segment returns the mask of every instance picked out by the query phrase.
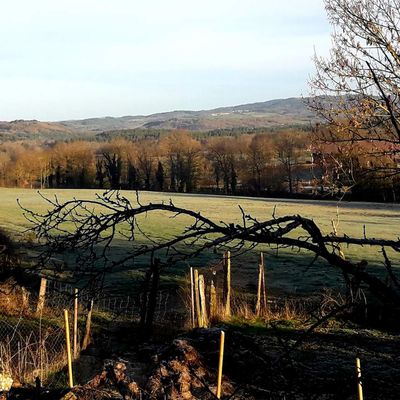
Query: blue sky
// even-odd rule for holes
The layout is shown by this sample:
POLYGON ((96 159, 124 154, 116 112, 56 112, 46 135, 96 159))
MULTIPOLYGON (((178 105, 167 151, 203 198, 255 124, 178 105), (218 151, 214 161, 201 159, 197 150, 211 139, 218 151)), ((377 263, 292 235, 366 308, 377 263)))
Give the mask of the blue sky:
POLYGON ((331 29, 327 21, 322 0, 241 0, 139 0, 8 0, 0 2, 0 120, 25 119, 57 120, 104 116, 136 115, 179 109, 202 109, 296 96, 308 95, 307 81, 314 69, 312 59, 315 50, 320 55, 328 55, 331 29))

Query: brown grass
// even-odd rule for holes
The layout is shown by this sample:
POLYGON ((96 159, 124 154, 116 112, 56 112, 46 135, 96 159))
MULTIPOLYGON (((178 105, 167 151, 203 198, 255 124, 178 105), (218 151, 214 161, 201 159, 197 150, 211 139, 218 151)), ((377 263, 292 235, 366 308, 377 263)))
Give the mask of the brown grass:
POLYGON ((18 382, 22 384, 32 383, 36 377, 40 378, 42 382, 46 384, 49 376, 58 371, 66 365, 66 356, 63 349, 64 345, 64 338, 63 331, 59 329, 55 330, 31 331, 28 333, 26 329, 20 327, 19 322, 12 326, 10 324, 11 335, 7 335, 6 338, 0 341, 0 373, 12 376, 14 383, 18 382))
MULTIPOLYGON (((256 296, 251 294, 235 291, 232 292, 231 308, 231 316, 225 316, 225 312, 222 300, 222 291, 217 287, 217 298, 216 311, 215 315, 210 315, 210 310, 208 306, 208 317, 210 325, 221 323, 228 323, 234 320, 242 320, 247 323, 264 322, 266 323, 280 320, 291 321, 300 323, 310 318, 310 314, 308 310, 309 306, 306 300, 302 299, 282 299, 276 298, 268 299, 267 307, 261 311, 259 315, 256 314, 256 296)), ((181 289, 180 293, 184 306, 187 311, 187 319, 184 327, 189 329, 192 327, 191 318, 191 305, 190 278, 187 274, 185 280, 186 284, 181 289)), ((206 296, 208 303, 210 296, 208 287, 206 296)))

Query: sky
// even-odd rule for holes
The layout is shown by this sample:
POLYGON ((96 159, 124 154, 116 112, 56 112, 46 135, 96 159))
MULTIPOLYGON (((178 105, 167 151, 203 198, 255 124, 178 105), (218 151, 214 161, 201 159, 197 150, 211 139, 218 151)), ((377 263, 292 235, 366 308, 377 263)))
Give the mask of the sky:
POLYGON ((148 114, 179 109, 196 110, 242 104, 279 98, 306 96, 309 91, 306 83, 314 70, 312 58, 315 53, 324 56, 329 53, 331 28, 328 23, 322 0, 78 0, 1 0, 0 5, 0 120, 35 119, 50 121, 94 117, 148 114))

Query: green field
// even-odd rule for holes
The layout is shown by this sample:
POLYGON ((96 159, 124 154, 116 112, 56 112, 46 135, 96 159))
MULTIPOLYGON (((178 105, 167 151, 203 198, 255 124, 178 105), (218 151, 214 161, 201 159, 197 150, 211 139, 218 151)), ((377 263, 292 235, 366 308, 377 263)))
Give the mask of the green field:
MULTIPOLYGON (((172 200, 176 206, 203 212, 202 214, 218 221, 231 222, 241 222, 241 215, 239 205, 247 212, 260 219, 270 219, 275 207, 275 216, 298 214, 314 219, 326 234, 332 232, 331 220, 337 218, 337 211, 340 218, 339 233, 362 238, 364 225, 368 237, 392 239, 399 237, 400 213, 400 205, 365 203, 357 203, 267 199, 254 199, 223 196, 187 195, 147 192, 142 192, 140 196, 141 203, 166 201, 172 200)), ((274 248, 260 247, 266 254, 267 278, 269 288, 275 292, 308 293, 317 291, 324 287, 333 287, 342 285, 342 278, 340 273, 321 261, 309 267, 312 256, 304 252, 298 252, 287 249, 280 249, 278 253, 274 248)), ((26 208, 44 212, 47 206, 36 190, 22 189, 7 189, 1 188, 0 225, 17 235, 29 226, 16 202, 17 197, 26 208)), ((232 260, 233 285, 251 288, 255 286, 258 251, 253 251, 232 260)), ((163 215, 142 217, 142 226, 153 235, 165 237, 179 233, 188 221, 187 219, 170 219, 163 215)), ((384 274, 381 256, 378 249, 354 247, 344 249, 347 258, 359 261, 363 259, 368 261, 368 270, 373 273, 384 274)), ((56 196, 61 200, 71 199, 72 197, 90 199, 94 198, 95 190, 43 190, 45 196, 56 196)), ((221 255, 210 252, 190 261, 192 266, 204 267, 221 259, 221 255)), ((169 280, 180 279, 187 270, 188 264, 171 267, 169 271, 165 271, 164 279, 169 280)), ((114 277, 113 282, 126 286, 133 274, 128 272, 114 277)), ((123 195, 135 201, 136 195, 132 192, 123 192, 123 195)), ((399 256, 394 261, 394 268, 399 268, 399 256)), ((147 259, 137 261, 138 266, 145 264, 147 259)), ((127 244, 121 240, 119 247, 123 249, 127 244)))

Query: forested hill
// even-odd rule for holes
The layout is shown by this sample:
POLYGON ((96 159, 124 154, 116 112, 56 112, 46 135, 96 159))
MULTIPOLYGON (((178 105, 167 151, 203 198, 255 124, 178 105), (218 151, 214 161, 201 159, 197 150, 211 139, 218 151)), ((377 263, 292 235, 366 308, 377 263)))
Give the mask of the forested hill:
POLYGON ((117 118, 107 117, 62 122, 65 126, 78 130, 88 130, 100 132, 112 130, 131 129, 184 129, 192 131, 209 131, 218 129, 272 127, 277 127, 285 125, 296 125, 309 124, 314 115, 307 108, 302 98, 291 98, 227 107, 222 107, 210 110, 192 111, 181 110, 154 114, 146 116, 126 116, 117 118))
POLYGON ((309 126, 314 116, 305 104, 303 98, 290 98, 226 107, 222 107, 210 110, 192 111, 174 111, 143 116, 131 116, 95 118, 54 122, 48 122, 19 120, 8 122, 0 122, 0 140, 39 139, 64 139, 80 137, 88 138, 104 132, 116 134, 126 130, 155 131, 181 129, 200 132, 217 132, 221 130, 238 130, 268 128, 273 129, 287 127, 309 126))

